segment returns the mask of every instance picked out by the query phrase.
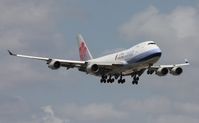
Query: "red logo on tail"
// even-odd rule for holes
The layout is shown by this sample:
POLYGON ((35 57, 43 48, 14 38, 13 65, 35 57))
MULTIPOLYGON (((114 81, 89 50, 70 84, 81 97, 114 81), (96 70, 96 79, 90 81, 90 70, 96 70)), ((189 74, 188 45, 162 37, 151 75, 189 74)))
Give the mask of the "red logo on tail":
POLYGON ((80 60, 84 61, 83 60, 85 59, 87 51, 87 47, 86 47, 84 42, 82 42, 81 41, 79 50, 80 56, 80 60))

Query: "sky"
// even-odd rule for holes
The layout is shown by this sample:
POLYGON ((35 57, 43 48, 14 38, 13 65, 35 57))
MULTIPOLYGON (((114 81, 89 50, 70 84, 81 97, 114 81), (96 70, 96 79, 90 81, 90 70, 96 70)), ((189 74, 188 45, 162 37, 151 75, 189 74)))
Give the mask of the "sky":
POLYGON ((58 0, 0 0, 0 85, 0 123, 94 123, 108 122, 111 123, 119 123, 123 122, 128 123, 136 122, 143 123, 199 123, 199 88, 198 77, 199 59, 197 54, 199 43, 199 0, 169 0, 165 1, 155 0, 58 0), (164 77, 144 74, 140 79, 139 85, 131 85, 132 78, 126 78, 127 82, 123 85, 113 84, 101 84, 98 77, 90 76, 73 69, 67 70, 63 68, 56 70, 50 70, 44 62, 8 56, 7 49, 23 54, 75 60, 79 60, 79 57, 76 36, 79 32, 83 35, 93 56, 97 57, 123 49, 128 48, 143 41, 150 40, 154 40, 162 50, 163 54, 160 60, 157 64, 171 64, 184 62, 185 57, 189 60, 191 65, 183 68, 184 72, 181 76, 176 76, 168 75, 164 77))

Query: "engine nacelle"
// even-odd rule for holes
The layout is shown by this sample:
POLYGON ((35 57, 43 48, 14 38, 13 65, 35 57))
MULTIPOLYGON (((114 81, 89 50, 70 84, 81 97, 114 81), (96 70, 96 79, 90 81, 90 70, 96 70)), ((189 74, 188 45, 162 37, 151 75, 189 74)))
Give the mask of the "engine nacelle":
POLYGON ((50 62, 48 65, 49 68, 53 70, 59 69, 61 65, 62 64, 58 61, 53 60, 51 61, 50 62))
POLYGON ((175 67, 171 69, 170 72, 172 75, 180 75, 183 71, 184 70, 180 67, 175 67))
POLYGON ((99 70, 99 66, 96 64, 91 64, 87 66, 87 72, 90 73, 97 73, 99 70))
POLYGON ((160 76, 164 76, 168 74, 168 68, 161 67, 163 68, 159 68, 156 72, 157 75, 160 76))

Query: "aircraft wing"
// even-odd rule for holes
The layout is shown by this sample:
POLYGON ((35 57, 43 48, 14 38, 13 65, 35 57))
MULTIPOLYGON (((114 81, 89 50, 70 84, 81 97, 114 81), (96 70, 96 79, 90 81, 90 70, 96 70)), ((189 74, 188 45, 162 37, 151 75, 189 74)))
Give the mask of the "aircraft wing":
MULTIPOLYGON (((89 63, 85 61, 81 61, 69 60, 60 59, 56 59, 45 57, 40 57, 27 55, 17 54, 14 53, 9 50, 8 49, 8 52, 11 56, 15 56, 24 58, 33 59, 44 61, 47 63, 49 68, 54 69, 58 69, 60 67, 66 67, 67 69, 72 68, 77 68, 81 71, 84 72, 88 72, 86 71, 86 67, 87 67, 89 63), (57 66, 56 67, 56 62, 60 64, 57 66)), ((100 67, 98 68, 103 69, 102 73, 100 74, 108 73, 114 68, 120 67, 124 64, 119 63, 115 64, 107 63, 95 63, 100 67)))
POLYGON ((168 65, 163 65, 153 66, 149 67, 152 69, 165 68, 172 69, 170 68, 179 67, 190 65, 187 59, 185 59, 185 63, 178 64, 168 65))
POLYGON ((49 65, 51 65, 52 61, 53 63, 58 62, 59 64, 59 66, 68 68, 72 68, 76 67, 78 68, 82 67, 86 65, 85 61, 81 61, 69 60, 59 59, 55 59, 44 57, 31 56, 27 55, 16 54, 12 52, 9 50, 8 51, 8 52, 10 55, 24 58, 34 59, 43 61, 47 61, 45 62, 49 65))
POLYGON ((164 65, 152 66, 148 68, 147 74, 153 74, 155 72, 156 74, 160 76, 164 76, 165 75, 169 72, 173 75, 180 75, 183 71, 183 69, 181 67, 189 65, 189 63, 185 58, 185 63, 179 64, 168 65, 164 65))

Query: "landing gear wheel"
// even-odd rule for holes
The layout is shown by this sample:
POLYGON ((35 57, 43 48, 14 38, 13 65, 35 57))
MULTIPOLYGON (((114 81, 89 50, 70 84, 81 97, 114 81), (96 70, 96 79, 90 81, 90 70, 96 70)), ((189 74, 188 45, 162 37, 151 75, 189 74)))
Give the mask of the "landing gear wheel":
POLYGON ((125 79, 119 79, 118 82, 118 84, 122 84, 125 83, 125 79))
POLYGON ((119 79, 117 78, 120 76, 116 75, 114 77, 115 79, 119 79))
POLYGON ((113 77, 111 80, 111 83, 115 82, 114 81, 113 77))
POLYGON ((147 73, 149 75, 153 74, 155 72, 152 70, 148 70, 147 73))
POLYGON ((106 79, 101 79, 100 82, 102 83, 106 83, 106 79))
POLYGON ((133 86, 135 83, 137 86, 138 82, 139 81, 134 80, 132 82, 133 86))
POLYGON ((125 83, 125 79, 122 79, 122 84, 125 83))
POLYGON ((121 74, 119 79, 118 80, 118 84, 122 84, 125 83, 125 79, 122 78, 122 74, 121 74))
POLYGON ((100 81, 101 83, 105 83, 108 82, 106 83, 110 82, 107 80, 107 75, 102 75, 100 81))
POLYGON ((112 78, 111 74, 107 80, 107 83, 113 83, 114 82, 114 78, 112 78))
POLYGON ((121 79, 119 79, 118 82, 119 85, 121 83, 121 79))
POLYGON ((135 83, 137 85, 139 80, 139 76, 136 76, 136 74, 133 78, 132 84, 134 85, 135 83))

